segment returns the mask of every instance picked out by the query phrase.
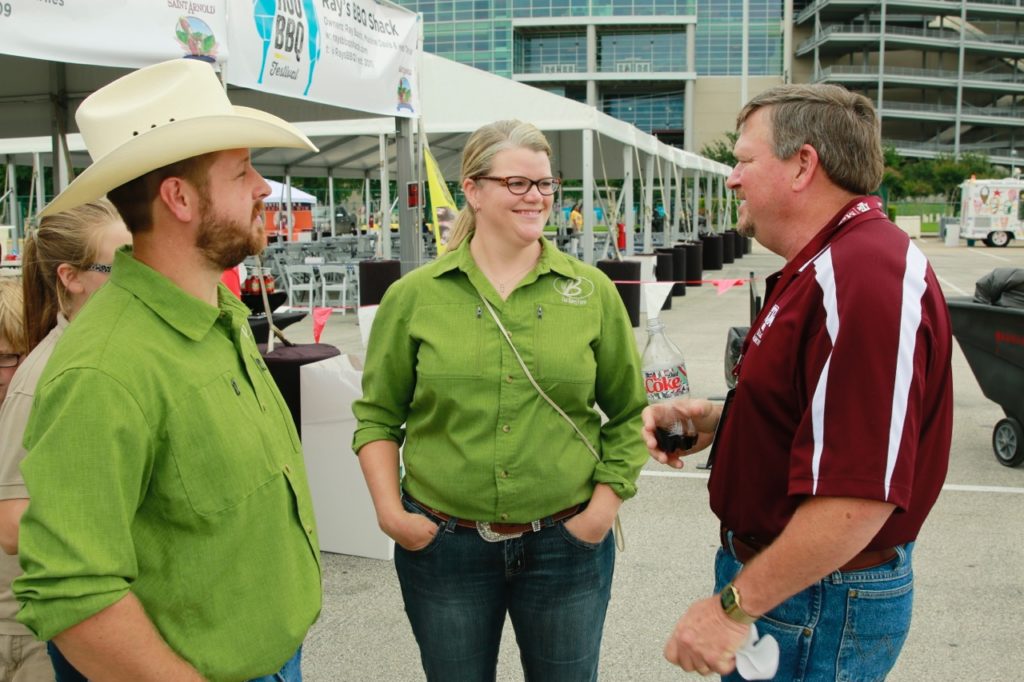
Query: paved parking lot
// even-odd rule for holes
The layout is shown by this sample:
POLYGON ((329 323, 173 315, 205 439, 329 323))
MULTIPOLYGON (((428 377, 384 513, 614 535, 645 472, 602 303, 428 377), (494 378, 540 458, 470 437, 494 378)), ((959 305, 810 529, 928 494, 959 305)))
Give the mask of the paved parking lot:
MULTIPOLYGON (((991 428, 1003 415, 998 406, 984 398, 958 346, 954 350, 955 416, 951 462, 945 489, 922 532, 915 554, 916 592, 913 629, 902 656, 889 679, 895 682, 982 680, 1019 680, 1024 678, 1024 657, 1020 634, 1024 600, 1024 467, 1009 469, 997 463, 991 449, 991 428)), ((697 468, 704 455, 695 455, 681 473, 650 462, 642 475, 639 495, 622 507, 628 549, 618 557, 613 595, 603 642, 601 679, 613 682, 677 680, 684 674, 661 659, 661 648, 676 619, 690 602, 710 593, 712 561, 717 544, 717 523, 707 506, 706 475, 697 468)), ((403 611, 392 563, 324 553, 325 609, 305 644, 305 678, 311 682, 386 681, 422 680, 416 647, 403 611)), ((669 334, 685 353, 695 395, 722 396, 725 392, 723 357, 727 327, 748 324, 748 297, 742 286, 719 295, 706 285, 674 299, 672 310, 661 313, 669 334)), ((1024 243, 1002 249, 946 247, 935 239, 917 240, 935 268, 947 296, 970 295, 978 278, 997 267, 1024 267, 1024 243)), ((781 259, 754 245, 754 253, 706 277, 763 277, 782 266, 781 259)), ((331 317, 321 340, 349 352, 361 351, 354 315, 331 317)), ((514 643, 508 626, 499 665, 499 680, 522 680, 514 643)), ((309 319, 286 330, 294 342, 312 342, 309 319)), ((641 327, 635 331, 641 349, 646 337, 641 327)), ((352 456, 343 443, 337 455, 352 456)))

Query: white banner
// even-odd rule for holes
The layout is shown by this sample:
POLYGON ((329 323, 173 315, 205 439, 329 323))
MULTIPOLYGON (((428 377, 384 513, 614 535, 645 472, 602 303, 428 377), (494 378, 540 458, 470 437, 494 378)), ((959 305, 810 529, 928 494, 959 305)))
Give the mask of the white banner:
POLYGON ((231 46, 231 58, 226 72, 230 84, 292 97, 305 98, 332 105, 392 116, 413 117, 419 114, 419 99, 417 69, 420 47, 419 15, 370 0, 227 0, 229 11, 228 41, 231 46))
POLYGON ((51 61, 119 67, 136 68, 188 55, 212 62, 223 62, 227 59, 226 0, 0 0, 0 53, 51 61))
POLYGON ((226 66, 228 82, 242 87, 388 116, 414 117, 419 115, 418 67, 420 48, 419 15, 371 0, 0 0, 0 53, 50 61, 134 68, 188 55, 226 66))

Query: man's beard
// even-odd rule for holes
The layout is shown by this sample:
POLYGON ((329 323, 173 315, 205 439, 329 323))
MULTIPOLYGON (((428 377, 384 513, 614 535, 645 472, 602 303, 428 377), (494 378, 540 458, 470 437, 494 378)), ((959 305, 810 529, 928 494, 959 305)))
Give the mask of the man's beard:
POLYGON ((738 217, 737 215, 736 231, 742 236, 751 238, 755 238, 756 227, 748 212, 738 209, 737 208, 738 217))
POLYGON ((196 246, 200 253, 212 264, 220 270, 231 268, 242 262, 246 257, 262 253, 266 245, 265 231, 262 226, 257 230, 253 229, 252 224, 263 211, 263 201, 254 203, 252 217, 248 223, 232 220, 217 215, 208 196, 204 194, 200 198, 200 209, 202 217, 196 239, 196 246))

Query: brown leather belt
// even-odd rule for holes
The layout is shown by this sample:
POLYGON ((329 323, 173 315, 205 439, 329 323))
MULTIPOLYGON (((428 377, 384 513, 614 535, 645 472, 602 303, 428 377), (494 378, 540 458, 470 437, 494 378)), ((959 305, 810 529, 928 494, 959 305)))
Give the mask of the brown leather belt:
MULTIPOLYGON (((578 504, 555 513, 548 517, 529 523, 500 523, 492 522, 487 524, 492 532, 502 535, 515 535, 539 530, 544 527, 548 527, 560 521, 573 517, 585 508, 586 504, 578 504)), ((451 520, 452 516, 423 504, 405 492, 406 497, 412 502, 440 520, 445 522, 451 520)), ((477 522, 456 517, 455 522, 456 526, 478 530, 477 522)))
MULTIPOLYGON (((891 561, 897 554, 896 548, 886 548, 878 550, 866 550, 856 555, 838 569, 839 572, 848 572, 862 570, 880 565, 891 561)), ((750 540, 745 540, 736 534, 732 535, 732 550, 730 550, 728 539, 728 528, 722 527, 720 531, 720 537, 723 549, 732 554, 740 562, 746 564, 766 546, 750 540)))

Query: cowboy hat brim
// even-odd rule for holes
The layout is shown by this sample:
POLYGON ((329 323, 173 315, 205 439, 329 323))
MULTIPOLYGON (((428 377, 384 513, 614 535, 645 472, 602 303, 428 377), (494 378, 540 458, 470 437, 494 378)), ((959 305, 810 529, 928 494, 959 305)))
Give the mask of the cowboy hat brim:
POLYGON ((101 198, 109 191, 158 168, 192 157, 216 151, 245 148, 286 147, 317 151, 316 146, 300 131, 279 117, 248 107, 232 106, 234 114, 196 117, 169 123, 143 132, 96 161, 87 168, 40 212, 39 217, 43 217, 101 198))

